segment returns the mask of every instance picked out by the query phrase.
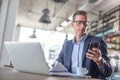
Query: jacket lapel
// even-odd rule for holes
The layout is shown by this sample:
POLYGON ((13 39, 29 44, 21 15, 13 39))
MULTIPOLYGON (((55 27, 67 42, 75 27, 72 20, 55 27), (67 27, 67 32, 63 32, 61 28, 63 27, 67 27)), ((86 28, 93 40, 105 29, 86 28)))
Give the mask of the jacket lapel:
POLYGON ((89 47, 89 44, 91 40, 91 36, 89 34, 86 39, 84 45, 84 49, 83 47, 84 51, 83 49, 82 60, 82 64, 84 64, 84 62, 83 62, 86 55, 86 53, 89 47))
POLYGON ((68 41, 66 48, 67 46, 67 51, 65 57, 66 55, 65 62, 66 66, 69 72, 70 71, 71 73, 71 62, 72 64, 71 59, 73 48, 74 44, 73 46, 72 39, 69 43, 68 41))
MULTIPOLYGON (((73 46, 74 46, 71 40, 71 46, 70 44, 69 49, 70 53, 68 57, 70 61, 69 60, 71 66, 72 63, 72 58, 71 58, 73 50, 73 46)), ((71 68, 70 66, 70 70, 71 72, 71 68)))

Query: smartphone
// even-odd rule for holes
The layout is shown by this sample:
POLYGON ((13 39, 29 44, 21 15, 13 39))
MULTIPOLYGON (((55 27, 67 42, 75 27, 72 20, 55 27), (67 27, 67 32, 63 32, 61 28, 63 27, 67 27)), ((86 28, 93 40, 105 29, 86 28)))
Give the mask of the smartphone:
POLYGON ((93 48, 99 48, 99 43, 97 42, 91 42, 89 48, 91 51, 92 49, 93 48))

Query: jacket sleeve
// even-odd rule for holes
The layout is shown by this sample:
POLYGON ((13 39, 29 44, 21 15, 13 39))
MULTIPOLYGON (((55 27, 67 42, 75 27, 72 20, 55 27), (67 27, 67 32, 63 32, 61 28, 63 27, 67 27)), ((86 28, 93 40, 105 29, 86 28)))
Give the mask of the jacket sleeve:
POLYGON ((103 60, 103 64, 100 68, 99 66, 99 71, 105 76, 107 77, 111 75, 112 73, 112 69, 109 58, 107 56, 107 47, 104 41, 102 39, 100 40, 100 44, 99 48, 101 51, 102 56, 103 60))

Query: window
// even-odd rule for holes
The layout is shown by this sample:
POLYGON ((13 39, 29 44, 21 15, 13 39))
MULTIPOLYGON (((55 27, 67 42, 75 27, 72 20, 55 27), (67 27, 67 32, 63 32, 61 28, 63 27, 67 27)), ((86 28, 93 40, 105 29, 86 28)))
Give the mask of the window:
MULTIPOLYGON (((38 29, 36 29, 35 35, 36 33, 36 38, 30 38, 30 35, 34 34, 33 33, 33 28, 31 28, 21 27, 20 33, 19 42, 29 42, 27 41, 34 42, 40 42, 43 48, 45 55, 46 61, 51 64, 52 64, 54 60, 55 60, 59 53, 66 38, 66 34, 64 33, 59 32, 55 31, 46 31, 38 29)), ((72 39, 74 35, 72 34, 68 34, 68 39, 72 39)))

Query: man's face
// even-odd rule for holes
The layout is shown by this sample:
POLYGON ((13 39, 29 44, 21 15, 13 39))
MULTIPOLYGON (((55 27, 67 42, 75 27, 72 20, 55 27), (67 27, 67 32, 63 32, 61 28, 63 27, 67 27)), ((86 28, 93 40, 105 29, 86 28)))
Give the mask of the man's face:
POLYGON ((85 32, 87 24, 87 17, 82 15, 77 15, 76 14, 75 19, 72 23, 72 25, 76 33, 76 35, 83 35, 85 32))

